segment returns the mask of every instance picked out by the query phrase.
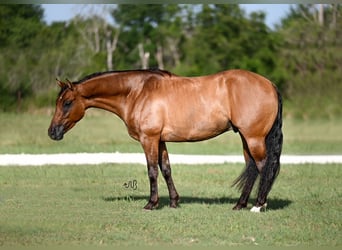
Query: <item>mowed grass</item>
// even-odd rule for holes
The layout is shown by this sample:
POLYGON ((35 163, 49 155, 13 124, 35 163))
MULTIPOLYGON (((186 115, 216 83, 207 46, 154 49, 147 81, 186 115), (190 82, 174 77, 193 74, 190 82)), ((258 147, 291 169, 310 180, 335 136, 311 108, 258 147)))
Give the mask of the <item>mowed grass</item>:
MULTIPOLYGON (((124 123, 114 115, 108 112, 99 110, 92 109, 87 111, 86 115, 72 130, 67 133, 62 141, 53 141, 48 137, 47 132, 52 116, 52 110, 48 112, 39 114, 16 114, 0 113, 0 153, 51 153, 74 152, 143 152, 140 144, 129 137, 124 123)), ((342 119, 326 120, 304 120, 284 119, 283 125, 284 139, 283 154, 342 154, 342 119)), ((169 153, 193 154, 242 154, 242 147, 239 135, 231 131, 213 139, 201 142, 191 143, 168 143, 169 153)))
MULTIPOLYGON (((239 196, 239 192, 230 186, 242 169, 243 165, 203 165, 195 166, 177 165, 173 166, 173 173, 176 186, 181 197, 180 206, 176 209, 169 208, 167 189, 161 176, 159 177, 160 207, 153 211, 145 211, 141 208, 146 204, 148 197, 148 180, 145 167, 140 165, 106 165, 72 166, 16 167, 0 167, 0 247, 35 246, 176 246, 247 246, 251 245, 270 246, 342 246, 342 217, 341 213, 342 199, 341 179, 342 175, 342 165, 283 165, 280 175, 269 196, 267 212, 258 214, 247 211, 231 211, 239 196), (126 188, 123 184, 133 180, 137 181, 136 189, 126 188)), ((255 199, 255 191, 248 207, 252 206, 255 199)))

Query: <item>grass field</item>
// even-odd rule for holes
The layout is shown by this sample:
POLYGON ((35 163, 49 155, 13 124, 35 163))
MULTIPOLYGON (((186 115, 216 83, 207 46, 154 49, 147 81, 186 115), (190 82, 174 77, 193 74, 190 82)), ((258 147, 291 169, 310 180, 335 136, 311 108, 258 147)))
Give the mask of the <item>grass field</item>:
MULTIPOLYGON (((140 165, 126 164, 127 165, 105 165, 22 167, 0 167, 0 247, 69 245, 74 246, 220 246, 342 246, 342 190, 341 186, 342 170, 341 164, 320 165, 284 165, 269 197, 267 213, 257 214, 251 213, 247 210, 238 212, 231 210, 239 196, 239 192, 230 186, 243 168, 243 164, 229 165, 205 165, 195 166, 177 165, 173 166, 173 173, 176 186, 181 197, 180 207, 176 209, 168 209, 168 196, 166 186, 160 174, 159 181, 161 201, 157 211, 148 212, 141 209, 147 202, 149 186, 145 167, 140 165), (137 180, 137 189, 125 188, 124 183, 137 180)), ((140 145, 129 137, 122 122, 112 115, 101 111, 91 111, 75 128, 66 135, 63 141, 55 142, 49 139, 46 133, 52 114, 24 114, 18 115, 0 113, 0 153, 49 153, 72 152, 142 152, 140 145)), ((310 121, 284 119, 284 154, 342 154, 342 120, 321 120, 310 121)), ((168 144, 170 153, 213 154, 241 154, 241 143, 238 135, 230 132, 209 141, 194 143, 168 144)), ((249 209, 256 197, 253 193, 249 209)))
MULTIPOLYGON (((19 115, 13 114, 0 113, 0 122, 1 126, 0 135, 0 153, 49 153, 72 152, 142 152, 140 144, 129 137, 126 129, 122 121, 115 116, 105 111, 93 110, 89 110, 85 118, 78 123, 72 130, 67 133, 62 141, 56 142, 51 140, 47 135, 47 131, 52 115, 53 114, 23 114, 19 115)), ((315 120, 313 121, 285 119, 283 127, 284 133, 284 142, 283 153, 288 154, 342 154, 342 119, 330 120, 315 120)), ((168 143, 169 153, 196 154, 242 154, 242 147, 239 135, 229 132, 208 141, 193 143, 168 143)))
POLYGON ((93 166, 0 167, 0 184, 1 188, 0 201, 0 246, 42 246, 65 245, 98 246, 107 245, 134 246, 138 245, 165 246, 247 246, 251 245, 270 246, 342 246, 341 204, 342 200, 341 175, 342 171, 341 165, 322 165, 283 166, 279 177, 270 194, 266 213, 256 214, 247 210, 238 212, 230 210, 239 197, 239 192, 230 186, 241 170, 243 165, 233 165, 228 167, 223 165, 185 166, 178 165, 173 167, 175 183, 181 196, 180 208, 174 209, 168 208, 168 198, 166 186, 161 177, 159 182, 161 201, 158 209, 152 212, 141 209, 147 201, 148 191, 148 182, 145 167, 138 165, 99 165, 93 166), (122 185, 131 180, 137 180, 137 189, 126 188, 122 185))

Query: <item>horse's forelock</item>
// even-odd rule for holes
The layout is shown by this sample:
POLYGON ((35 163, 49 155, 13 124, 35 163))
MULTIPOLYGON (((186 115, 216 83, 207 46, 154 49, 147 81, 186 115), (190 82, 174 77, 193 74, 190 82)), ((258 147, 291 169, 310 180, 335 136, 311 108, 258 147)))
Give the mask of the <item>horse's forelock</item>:
POLYGON ((61 99, 65 92, 68 88, 67 86, 63 86, 60 90, 60 92, 58 94, 58 99, 61 99))

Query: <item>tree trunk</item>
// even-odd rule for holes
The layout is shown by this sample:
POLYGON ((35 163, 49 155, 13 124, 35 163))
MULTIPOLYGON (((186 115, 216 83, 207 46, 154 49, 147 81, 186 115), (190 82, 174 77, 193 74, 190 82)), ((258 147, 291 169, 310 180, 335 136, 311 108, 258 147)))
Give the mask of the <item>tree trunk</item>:
POLYGON ((149 64, 149 60, 150 54, 149 52, 145 52, 143 46, 142 42, 141 44, 140 42, 138 45, 139 52, 139 56, 141 61, 142 69, 147 69, 149 64))
POLYGON ((332 14, 332 18, 331 22, 330 27, 334 29, 335 27, 336 29, 337 15, 337 4, 332 4, 333 11, 332 14))
POLYGON ((178 66, 180 63, 180 56, 177 45, 177 41, 175 41, 175 39, 170 38, 166 40, 168 40, 169 47, 171 51, 172 56, 174 61, 175 66, 178 66))
POLYGON ((117 47, 118 40, 120 31, 118 29, 117 32, 116 32, 114 37, 112 40, 112 32, 111 30, 107 30, 106 33, 106 39, 107 57, 107 70, 109 70, 109 71, 113 70, 113 54, 117 47))
POLYGON ((160 69, 164 69, 163 56, 163 50, 162 46, 158 43, 157 46, 156 59, 158 64, 158 68, 160 69))
POLYGON ((323 26, 324 24, 324 8, 323 4, 318 4, 318 22, 320 26, 323 26))
POLYGON ((95 42, 94 47, 95 53, 99 53, 100 51, 100 40, 99 33, 99 29, 96 25, 96 27, 94 27, 94 36, 95 42))

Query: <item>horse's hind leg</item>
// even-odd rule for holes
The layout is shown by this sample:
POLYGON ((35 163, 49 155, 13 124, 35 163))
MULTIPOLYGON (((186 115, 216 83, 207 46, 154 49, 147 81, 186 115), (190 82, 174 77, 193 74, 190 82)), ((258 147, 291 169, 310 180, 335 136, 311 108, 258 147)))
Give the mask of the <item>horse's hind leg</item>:
POLYGON ((253 207, 251 211, 255 212, 259 212, 262 207, 266 205, 266 201, 267 195, 270 189, 268 178, 268 176, 266 165, 267 161, 266 154, 266 145, 264 137, 245 137, 240 133, 243 142, 245 159, 246 159, 246 169, 241 175, 235 182, 242 190, 241 196, 237 204, 233 209, 240 209, 247 206, 247 202, 254 183, 259 173, 261 174, 261 178, 259 188, 258 196, 256 206, 253 207))
POLYGON ((170 207, 176 208, 179 200, 179 196, 176 190, 171 174, 171 169, 167 150, 165 142, 160 142, 159 145, 159 155, 158 160, 160 169, 165 180, 169 191, 170 203, 170 207))
POLYGON ((270 183, 269 179, 271 174, 273 177, 273 173, 268 173, 267 163, 268 165, 269 163, 267 157, 265 139, 257 138, 259 139, 253 138, 247 141, 249 147, 250 153, 252 156, 256 164, 257 169, 260 174, 260 180, 258 193, 256 205, 250 210, 253 212, 260 212, 263 207, 266 207, 266 203, 268 192, 270 191, 272 183, 270 183))
POLYGON ((254 160, 250 155, 247 144, 245 140, 242 135, 240 135, 243 143, 244 152, 244 156, 246 164, 246 166, 244 172, 238 178, 234 183, 233 185, 238 185, 238 188, 243 190, 242 191, 241 195, 237 203, 233 208, 235 210, 239 210, 246 207, 248 202, 249 197, 254 185, 256 179, 258 175, 258 170, 257 168, 254 160))
POLYGON ((266 137, 264 141, 265 146, 267 149, 267 154, 262 161, 260 161, 259 166, 257 162, 257 164, 260 174, 260 181, 258 195, 256 205, 250 210, 253 212, 260 212, 262 207, 266 207, 267 197, 278 174, 280 169, 280 156, 282 148, 283 136, 281 128, 282 124, 281 117, 281 109, 278 117, 269 133, 266 137))
POLYGON ((260 182, 259 186, 258 195, 255 207, 254 207, 250 210, 253 212, 259 212, 262 207, 266 207, 267 203, 267 197, 277 176, 279 172, 279 167, 280 165, 279 160, 280 156, 274 155, 273 156, 271 152, 267 157, 265 164, 260 174, 260 182))

